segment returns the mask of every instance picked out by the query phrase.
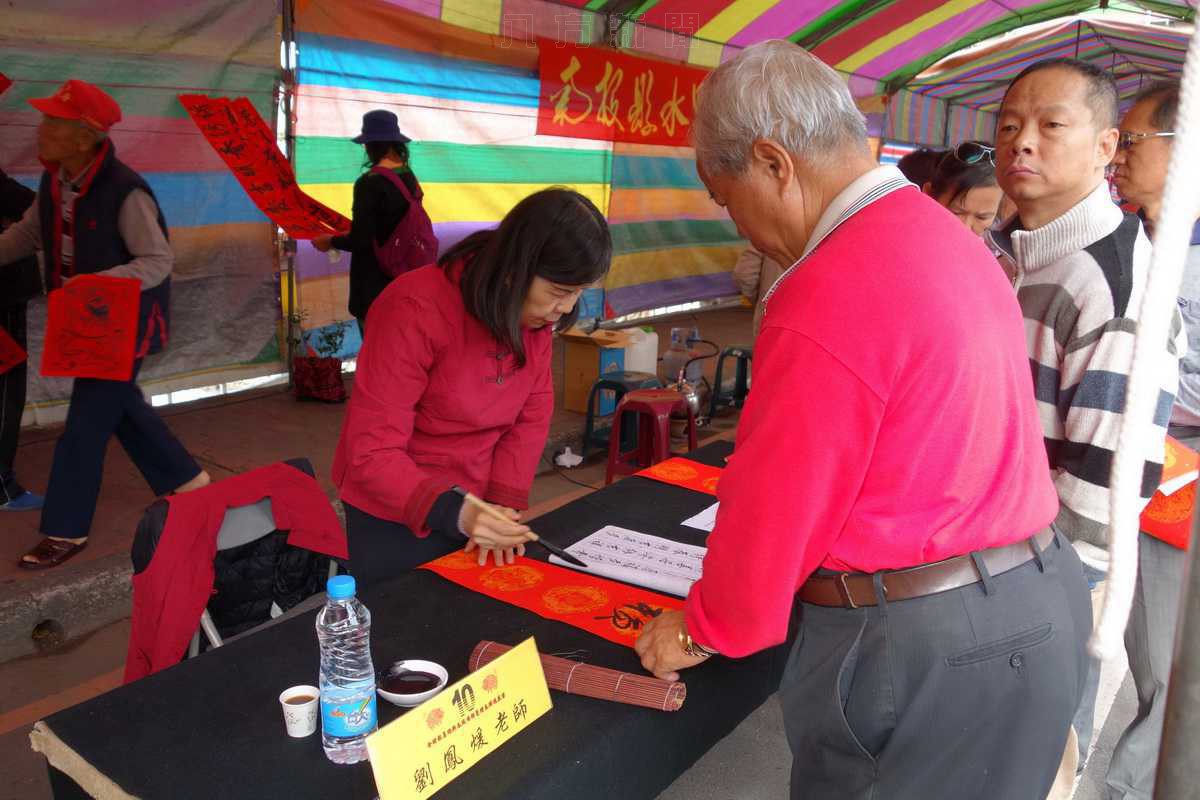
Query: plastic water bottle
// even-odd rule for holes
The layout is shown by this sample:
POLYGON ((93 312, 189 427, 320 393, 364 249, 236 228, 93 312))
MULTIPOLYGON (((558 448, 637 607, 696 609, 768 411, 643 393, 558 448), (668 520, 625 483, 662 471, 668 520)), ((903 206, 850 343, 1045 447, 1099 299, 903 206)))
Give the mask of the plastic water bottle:
POLYGON ((356 584, 353 576, 343 575, 330 578, 327 584, 327 603, 317 615, 316 624, 321 654, 319 682, 323 747, 328 758, 335 763, 350 764, 365 760, 368 756, 365 738, 378 728, 375 674, 370 652, 369 639, 371 619, 369 611, 355 596, 356 584))

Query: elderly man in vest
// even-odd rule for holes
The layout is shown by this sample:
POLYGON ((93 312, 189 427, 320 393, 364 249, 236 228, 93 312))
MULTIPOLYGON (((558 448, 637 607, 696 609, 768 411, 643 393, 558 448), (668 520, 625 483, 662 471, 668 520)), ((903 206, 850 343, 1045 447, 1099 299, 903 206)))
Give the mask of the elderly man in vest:
POLYGON ((118 104, 98 86, 70 79, 53 96, 28 101, 43 117, 36 134, 39 157, 45 166, 35 202, 23 218, 0 235, 0 265, 7 265, 40 250, 44 253, 44 283, 49 292, 85 273, 139 279, 142 290, 133 373, 127 381, 75 379, 65 429, 57 444, 40 525, 44 538, 17 562, 24 569, 42 569, 58 565, 85 548, 100 489, 106 446, 114 433, 156 494, 191 490, 208 484, 209 478, 151 408, 135 382, 143 357, 161 350, 167 340, 168 304, 173 255, 167 240, 167 225, 151 189, 139 175, 117 159, 107 132, 122 117, 118 104))
POLYGON ((1057 770, 1087 669, 1084 646, 1092 618, 1081 564, 1073 548, 1049 529, 1058 507, 1037 417, 1020 313, 1007 280, 980 239, 891 167, 878 167, 868 149, 865 124, 842 77, 793 43, 773 40, 747 48, 712 72, 701 87, 693 130, 699 176, 753 246, 788 268, 768 295, 755 353, 755 385, 740 421, 735 451, 719 484, 720 509, 702 569, 682 611, 664 613, 649 624, 635 644, 645 667, 666 680, 708 658, 742 656, 785 641, 794 600, 800 601, 799 632, 778 692, 792 754, 792 798, 922 800, 976 797, 998 800, 1044 798, 1057 770))

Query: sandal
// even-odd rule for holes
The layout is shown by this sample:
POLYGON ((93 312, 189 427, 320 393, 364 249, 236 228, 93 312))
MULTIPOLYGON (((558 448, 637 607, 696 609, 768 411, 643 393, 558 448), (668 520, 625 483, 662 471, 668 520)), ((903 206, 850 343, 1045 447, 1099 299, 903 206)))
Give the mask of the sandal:
POLYGON ((58 565, 74 556, 87 546, 87 540, 77 543, 44 537, 39 543, 25 554, 18 562, 18 567, 31 570, 47 569, 58 565), (26 560, 26 557, 32 557, 35 561, 26 560))

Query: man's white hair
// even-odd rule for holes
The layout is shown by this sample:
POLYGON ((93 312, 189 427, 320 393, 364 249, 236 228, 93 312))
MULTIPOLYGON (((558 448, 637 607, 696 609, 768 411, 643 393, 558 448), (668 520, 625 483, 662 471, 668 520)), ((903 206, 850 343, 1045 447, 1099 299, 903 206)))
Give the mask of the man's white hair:
POLYGON ((866 124, 851 95, 845 80, 834 70, 796 44, 785 40, 768 40, 747 48, 712 72, 700 87, 692 133, 698 163, 710 174, 740 174, 747 166, 752 143, 759 139, 771 139, 805 160, 821 162, 826 156, 851 148, 866 148, 866 124))

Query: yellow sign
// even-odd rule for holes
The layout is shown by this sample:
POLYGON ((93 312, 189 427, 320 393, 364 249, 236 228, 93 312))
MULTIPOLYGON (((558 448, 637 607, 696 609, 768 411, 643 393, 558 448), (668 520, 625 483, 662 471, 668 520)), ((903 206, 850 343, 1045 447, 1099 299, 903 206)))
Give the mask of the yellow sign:
POLYGON ((534 639, 529 639, 368 737, 367 746, 381 800, 430 797, 552 708, 551 700, 534 639))

